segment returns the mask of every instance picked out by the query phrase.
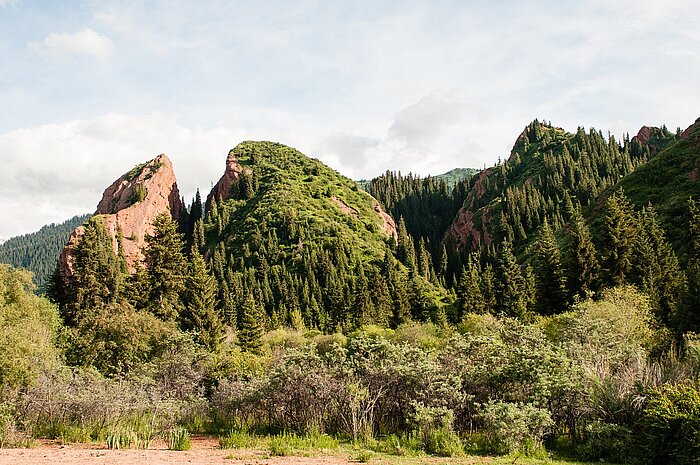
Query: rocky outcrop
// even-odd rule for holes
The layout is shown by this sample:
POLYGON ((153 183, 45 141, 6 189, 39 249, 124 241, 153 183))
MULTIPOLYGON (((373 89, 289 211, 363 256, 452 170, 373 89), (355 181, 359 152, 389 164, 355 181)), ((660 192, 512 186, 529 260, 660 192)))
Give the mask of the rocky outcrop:
POLYGON ((683 131, 680 136, 681 140, 690 140, 692 144, 696 147, 700 147, 700 117, 696 121, 683 131))
POLYGON ((240 165, 236 156, 233 150, 231 150, 228 155, 226 162, 226 168, 224 174, 214 186, 208 195, 206 201, 206 210, 209 209, 212 199, 216 199, 216 203, 228 198, 230 194, 231 187, 240 177, 244 170, 244 168, 240 165))
MULTIPOLYGON (((146 245, 145 237, 153 233, 152 221, 161 212, 169 211, 174 219, 179 219, 184 209, 180 196, 172 164, 166 155, 162 154, 149 162, 139 165, 118 179, 106 189, 94 215, 102 215, 105 231, 112 240, 115 256, 118 252, 119 237, 122 236, 122 247, 130 271, 134 271, 136 267, 143 259, 143 251, 146 245)), ((70 276, 72 272, 72 253, 84 231, 82 226, 73 231, 59 258, 59 270, 63 276, 70 276)))
POLYGON ((398 237, 396 226, 394 219, 387 213, 382 209, 377 200, 373 200, 373 206, 375 213, 379 216, 382 221, 382 229, 387 236, 394 239, 396 241, 398 237))
POLYGON ((657 131, 660 129, 650 127, 645 125, 641 127, 636 136, 632 137, 632 141, 637 141, 643 145, 647 145, 651 139, 652 133, 652 129, 657 131))
POLYGON ((488 230, 487 208, 482 208, 481 229, 476 226, 474 220, 477 201, 486 193, 486 180, 492 171, 491 167, 480 172, 473 186, 469 192, 463 206, 458 212, 452 224, 445 234, 444 241, 459 250, 467 248, 473 250, 477 249, 482 242, 488 246, 491 240, 488 230))

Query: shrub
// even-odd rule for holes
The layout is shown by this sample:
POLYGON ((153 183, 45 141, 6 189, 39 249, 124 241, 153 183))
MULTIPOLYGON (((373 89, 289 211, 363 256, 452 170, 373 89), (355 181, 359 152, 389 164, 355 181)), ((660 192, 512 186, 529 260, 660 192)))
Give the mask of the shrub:
POLYGON ((463 455, 464 449, 461 442, 453 430, 454 415, 452 410, 442 407, 427 407, 419 403, 413 403, 415 411, 413 418, 413 422, 415 426, 415 433, 420 439, 424 450, 429 453, 447 457, 463 455))
POLYGON ((589 461, 601 461, 624 462, 628 460, 631 454, 632 435, 632 431, 625 426, 611 423, 605 423, 597 421, 593 421, 585 425, 583 429, 583 442, 576 447, 576 453, 581 459, 589 461))
POLYGON ((643 462, 654 464, 676 463, 681 464, 697 464, 700 456, 700 388, 697 384, 682 384, 678 385, 666 385, 652 391, 647 404, 642 413, 640 442, 643 453, 641 458, 643 462))
POLYGON ((548 411, 530 404, 490 401, 484 405, 477 417, 483 423, 484 445, 487 450, 499 454, 506 454, 518 451, 531 455, 543 449, 542 439, 554 424, 548 411))

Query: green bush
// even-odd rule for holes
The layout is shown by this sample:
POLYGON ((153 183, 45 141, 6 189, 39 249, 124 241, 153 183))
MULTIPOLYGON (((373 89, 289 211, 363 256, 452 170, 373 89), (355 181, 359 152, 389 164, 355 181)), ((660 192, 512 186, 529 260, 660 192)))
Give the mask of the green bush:
POLYGON ((642 454, 641 459, 644 463, 655 464, 673 463, 680 464, 698 464, 700 455, 700 386, 696 384, 680 384, 678 385, 665 385, 652 391, 649 397, 648 402, 642 413, 640 442, 642 454))
POLYGON ((632 441, 632 431, 625 426, 611 423, 606 423, 598 421, 594 421, 585 425, 583 429, 583 442, 576 447, 576 455, 584 460, 591 461, 601 461, 624 462, 630 458, 632 441))
POLYGON ((442 407, 427 407, 419 403, 413 403, 415 411, 413 418, 413 422, 415 426, 415 434, 419 437, 424 450, 429 453, 447 457, 463 455, 464 451, 463 445, 453 430, 454 415, 452 410, 442 407))
POLYGON ((476 416, 483 424, 483 431, 484 447, 487 451, 499 454, 506 454, 516 452, 522 452, 528 455, 537 455, 543 448, 542 440, 545 434, 549 431, 553 424, 549 411, 530 404, 491 401, 482 406, 481 412, 476 416))

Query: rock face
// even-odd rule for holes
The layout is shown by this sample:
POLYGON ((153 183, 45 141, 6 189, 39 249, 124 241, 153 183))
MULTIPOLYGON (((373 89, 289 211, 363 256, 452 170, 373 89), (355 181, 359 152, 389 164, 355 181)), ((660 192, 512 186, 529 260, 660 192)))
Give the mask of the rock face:
POLYGON ((486 190, 486 179, 492 173, 492 168, 487 168, 479 173, 478 177, 473 187, 469 192, 462 208, 458 211, 457 215, 452 224, 445 234, 444 241, 459 250, 467 248, 474 250, 482 243, 488 246, 492 242, 487 227, 488 222, 487 217, 488 212, 485 207, 482 211, 482 227, 478 228, 475 224, 474 219, 474 210, 476 207, 476 201, 483 196, 486 190))
POLYGON ((226 162, 226 168, 224 174, 216 184, 208 195, 206 201, 206 210, 209 209, 212 199, 216 199, 216 203, 229 197, 231 187, 236 180, 238 180, 241 175, 244 171, 244 169, 238 162, 238 160, 233 150, 229 152, 226 162))
POLYGON ((373 206, 375 213, 379 216, 382 221, 382 228, 385 234, 389 237, 394 239, 394 241, 397 241, 398 235, 395 222, 393 218, 381 208, 380 203, 373 198, 373 206))
MULTIPOLYGON (((152 221, 161 212, 169 211, 174 219, 179 219, 184 209, 180 196, 172 164, 167 155, 161 154, 152 160, 136 167, 122 176, 106 189, 95 213, 102 216, 107 234, 112 238, 114 253, 118 253, 118 239, 121 230, 123 248, 129 270, 133 272, 137 264, 142 262, 146 235, 153 234, 152 221)), ((70 276, 72 272, 72 253, 85 230, 81 226, 75 229, 59 258, 59 270, 63 276, 70 276)))

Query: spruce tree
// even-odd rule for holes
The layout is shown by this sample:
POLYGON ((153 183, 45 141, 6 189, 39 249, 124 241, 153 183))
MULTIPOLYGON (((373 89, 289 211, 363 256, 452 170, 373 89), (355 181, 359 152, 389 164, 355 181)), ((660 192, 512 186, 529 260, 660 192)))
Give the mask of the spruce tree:
POLYGON ((568 249, 567 265, 568 271, 568 287, 571 295, 574 299, 583 300, 589 297, 597 288, 598 279, 600 267, 597 259, 594 245, 592 241, 590 232, 581 213, 579 208, 573 209, 572 207, 569 227, 567 231, 568 249))
POLYGON ((560 256, 560 250, 553 232, 546 219, 540 230, 535 247, 534 270, 536 285, 536 301, 535 308, 537 312, 543 315, 551 315, 563 311, 566 306, 566 282, 560 256))
POLYGON ((216 300, 217 288, 215 279, 211 274, 204 260, 197 250, 193 250, 190 260, 189 274, 186 281, 186 287, 184 295, 184 309, 180 317, 180 325, 183 330, 192 332, 196 341, 211 351, 215 351, 219 346, 223 336, 223 325, 216 311, 216 300))
POLYGON ((246 296, 241 311, 241 319, 238 334, 239 344, 244 351, 255 353, 259 353, 262 344, 262 340, 265 330, 264 320, 265 318, 262 308, 251 291, 246 296))
POLYGON ((460 320, 468 313, 472 313, 483 314, 487 309, 487 305, 481 288, 480 269, 476 254, 470 254, 466 267, 463 270, 461 275, 458 288, 459 307, 459 312, 458 316, 460 320))
POLYGON ((513 253, 511 243, 506 241, 501 244, 496 281, 496 311, 501 315, 513 317, 522 317, 526 314, 527 304, 527 295, 525 295, 525 281, 521 270, 513 253))
POLYGON ((677 327, 682 332, 689 331, 700 332, 700 209, 695 199, 689 197, 688 204, 689 221, 688 226, 688 258, 686 270, 687 282, 683 295, 683 300, 681 310, 678 316, 677 327))
POLYGON ((657 214, 653 206, 649 205, 638 213, 638 231, 635 252, 635 270, 636 284, 651 297, 652 306, 660 320, 665 324, 669 324, 677 309, 677 305, 683 283, 683 276, 677 258, 665 236, 665 232, 659 223, 657 214))
POLYGON ((604 260, 604 266, 610 285, 621 285, 629 283, 633 269, 633 259, 637 230, 637 223, 631 206, 623 191, 619 190, 609 197, 605 207, 604 228, 604 242, 606 249, 604 260))
POLYGON ((397 240, 397 257, 401 263, 402 263, 411 271, 416 270, 416 255, 413 240, 406 230, 406 226, 404 218, 402 216, 399 221, 397 232, 398 237, 397 240))
POLYGON ((146 236, 147 247, 144 252, 150 290, 150 311, 163 320, 177 320, 179 314, 182 309, 182 304, 180 294, 185 290, 185 279, 188 267, 183 253, 184 243, 182 236, 177 230, 177 224, 167 211, 156 216, 153 222, 154 234, 146 236))

